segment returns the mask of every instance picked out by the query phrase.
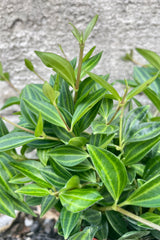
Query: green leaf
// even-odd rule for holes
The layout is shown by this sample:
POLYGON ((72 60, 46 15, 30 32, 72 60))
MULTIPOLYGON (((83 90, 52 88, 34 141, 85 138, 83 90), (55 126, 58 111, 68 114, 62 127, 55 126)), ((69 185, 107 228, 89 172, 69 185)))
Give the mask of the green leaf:
POLYGON ((99 240, 107 240, 108 238, 109 227, 108 226, 108 222, 105 216, 103 215, 102 214, 102 219, 101 224, 97 227, 99 227, 98 231, 96 233, 95 237, 99 240))
POLYGON ((78 41, 80 44, 81 40, 81 34, 75 26, 71 23, 69 23, 73 28, 72 32, 75 37, 78 41))
POLYGON ((31 215, 35 217, 37 217, 37 216, 31 209, 26 202, 25 202, 21 200, 21 201, 12 197, 11 196, 11 200, 13 204, 15 209, 21 212, 24 212, 31 215))
POLYGON ((60 189, 65 186, 66 182, 66 180, 69 178, 62 177, 56 174, 51 167, 48 166, 48 167, 43 168, 41 171, 41 173, 44 178, 45 179, 53 186, 58 189, 60 189))
POLYGON ((85 98, 77 107, 73 115, 72 122, 72 129, 73 127, 78 120, 83 117, 86 113, 94 107, 96 103, 97 103, 103 98, 105 94, 105 90, 104 89, 100 89, 95 92, 91 94, 90 95, 90 96, 85 98))
POLYGON ((51 149, 37 149, 37 153, 38 157, 43 165, 46 166, 49 158, 48 153, 50 150, 51 149))
POLYGON ((98 226, 100 224, 102 216, 100 215, 102 215, 101 212, 91 208, 87 209, 87 210, 83 212, 82 218, 87 221, 90 225, 98 226))
POLYGON ((100 194, 96 189, 72 189, 74 190, 70 190, 62 192, 59 196, 62 204, 67 210, 72 212, 74 213, 82 211, 87 208, 91 206, 97 202, 103 199, 103 198, 100 194))
POLYGON ((135 87, 134 89, 130 91, 126 98, 126 101, 130 100, 132 98, 143 91, 156 79, 159 74, 159 71, 157 74, 146 81, 139 86, 135 87))
POLYGON ((26 185, 22 187, 15 191, 18 193, 25 194, 27 195, 40 197, 50 195, 50 191, 46 188, 43 188, 39 186, 36 184, 28 184, 30 185, 26 185))
POLYGON ((50 100, 51 104, 53 104, 54 105, 56 101, 56 100, 58 97, 60 93, 59 91, 53 89, 53 87, 47 82, 45 82, 43 86, 43 92, 46 97, 50 100))
POLYGON ((87 227, 82 231, 75 234, 68 239, 70 240, 92 240, 94 236, 98 229, 98 227, 94 227, 96 226, 92 227, 87 227))
POLYGON ((118 129, 118 126, 114 125, 108 125, 101 119, 97 119, 93 121, 91 126, 92 128, 93 134, 105 134, 109 135, 114 133, 118 131, 119 127, 118 129))
POLYGON ((50 159, 50 164, 52 167, 55 173, 59 176, 65 179, 69 180, 71 177, 72 176, 70 172, 68 171, 67 170, 67 169, 57 162, 51 158, 50 159))
POLYGON ((24 102, 27 108, 28 108, 34 113, 37 115, 41 112, 43 119, 51 123, 61 127, 66 128, 66 127, 64 123, 60 117, 55 107, 52 105, 46 102, 38 101, 31 99, 23 99, 24 102))
POLYGON ((20 99, 17 97, 11 97, 7 99, 1 109, 2 110, 8 107, 16 104, 19 105, 20 103, 20 99))
MULTIPOLYGON (((100 61, 102 54, 102 52, 99 53, 85 61, 86 62, 83 62, 81 70, 81 80, 87 73, 87 72, 91 71, 98 63, 100 61)), ((77 75, 78 68, 77 70, 76 68, 75 74, 77 75)))
POLYGON ((55 53, 43 52, 35 51, 35 52, 37 55, 47 67, 51 68, 57 73, 67 82, 74 88, 74 85, 76 81, 73 67, 72 66, 66 59, 58 55, 54 54, 55 53))
POLYGON ((69 85, 63 80, 62 84, 61 89, 59 100, 59 102, 60 106, 64 107, 66 110, 72 114, 73 114, 74 110, 74 104, 72 95, 70 90, 69 89, 69 85))
POLYGON ((154 157, 149 159, 146 164, 145 166, 143 178, 146 180, 148 180, 158 174, 160 174, 160 156, 156 156, 154 157))
POLYGON ((91 169, 93 169, 93 167, 89 160, 86 159, 86 160, 75 166, 70 167, 66 167, 69 171, 78 172, 82 172, 87 171, 91 169))
POLYGON ((73 146, 67 145, 63 145, 65 146, 60 146, 55 148, 48 153, 50 157, 51 157, 59 163, 65 166, 74 166, 80 163, 85 160, 88 156, 88 154, 84 151, 79 148, 73 146))
POLYGON ((64 191, 69 190, 77 188, 80 188, 80 178, 76 175, 75 175, 71 177, 68 181, 65 186, 62 190, 64 190, 62 191, 66 190, 64 191))
POLYGON ((4 75, 3 74, 3 69, 1 61, 0 63, 0 76, 4 75))
POLYGON ((5 215, 7 215, 14 218, 16 217, 16 215, 14 211, 14 206, 12 201, 8 195, 0 188, 0 212, 5 215))
POLYGON ((43 217, 45 213, 53 207, 54 207, 54 206, 57 202, 58 201, 55 196, 49 195, 45 197, 44 197, 41 203, 41 212, 40 217, 43 217))
POLYGON ((31 181, 30 178, 27 177, 22 174, 19 173, 17 174, 10 179, 9 182, 9 183, 16 184, 22 184, 27 183, 31 181))
POLYGON ((143 237, 148 235, 150 232, 148 231, 131 231, 126 233, 117 240, 138 240, 143 237))
POLYGON ((41 112, 40 111, 38 121, 35 129, 35 133, 34 133, 36 137, 39 137, 43 135, 43 121, 41 112))
POLYGON ((138 162, 143 159, 143 158, 160 140, 160 136, 155 136, 157 137, 144 141, 129 143, 124 149, 124 157, 123 161, 125 164, 126 165, 130 165, 138 162))
POLYGON ((60 214, 60 220, 62 228, 64 234, 64 238, 67 239, 68 239, 68 238, 70 235, 72 231, 76 225, 80 217, 80 213, 73 213, 69 211, 68 211, 64 208, 63 208, 60 214))
POLYGON ((34 67, 31 61, 27 59, 23 60, 25 61, 25 64, 28 69, 33 72, 34 72, 34 67))
POLYGON ((160 207, 160 193, 159 195, 160 189, 160 175, 159 175, 152 178, 148 181, 142 185, 142 186, 135 190, 123 204, 124 205, 132 205, 146 207, 160 207))
POLYGON ((84 33, 84 39, 83 37, 84 41, 86 41, 93 29, 98 19, 98 15, 95 15, 89 23, 86 28, 86 29, 84 33))
POLYGON ((77 147, 81 147, 85 145, 87 140, 85 137, 74 137, 70 139, 68 143, 70 145, 77 147))
POLYGON ((52 185, 45 181, 45 180, 42 176, 40 172, 40 171, 43 167, 43 166, 40 162, 33 160, 25 160, 22 162, 11 162, 10 165, 17 169, 19 171, 23 174, 28 177, 39 185, 46 188, 51 188, 52 186, 52 185))
POLYGON ((90 145, 88 145, 87 148, 92 161, 96 169, 96 170, 107 189, 110 193, 114 200, 117 202, 121 194, 127 183, 127 173, 125 167, 121 161, 112 153, 106 150, 90 145))
POLYGON ((7 150, 15 148, 23 145, 33 141, 37 139, 38 138, 33 135, 25 132, 13 132, 9 133, 5 135, 0 138, 0 152, 7 151, 7 150))
MULTIPOLYGON (((160 226, 160 215, 150 212, 147 212, 143 214, 139 217, 146 219, 144 220, 147 220, 151 222, 160 226)), ((149 229, 153 230, 154 229, 150 227, 145 225, 146 224, 138 223, 138 225, 146 228, 149 229)))
POLYGON ((83 58, 83 62, 87 61, 90 57, 94 51, 96 47, 97 46, 95 46, 91 48, 83 58))
POLYGON ((1 137, 9 133, 7 128, 3 120, 0 118, 0 137, 1 137))
POLYGON ((148 62, 159 70, 160 70, 160 56, 158 55, 154 52, 150 50, 144 49, 136 48, 136 51, 144 57, 148 62))
POLYGON ((93 80, 99 84, 108 91, 112 93, 112 94, 115 98, 117 100, 121 100, 121 98, 115 88, 101 77, 93 73, 89 72, 86 73, 93 79, 93 80))
POLYGON ((106 211, 105 213, 108 221, 114 230, 115 231, 121 236, 125 233, 128 232, 128 229, 127 229, 125 221, 121 215, 122 214, 117 213, 119 212, 111 211, 106 211))

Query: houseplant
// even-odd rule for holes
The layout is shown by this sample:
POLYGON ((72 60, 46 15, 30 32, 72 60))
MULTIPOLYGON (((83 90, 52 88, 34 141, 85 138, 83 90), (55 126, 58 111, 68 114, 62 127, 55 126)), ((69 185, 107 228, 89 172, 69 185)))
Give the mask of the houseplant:
MULTIPOLYGON (((140 76, 131 81, 121 81, 125 86, 124 95, 120 96, 113 84, 108 83, 109 75, 99 76, 90 72, 98 63, 101 57, 101 52, 93 56, 94 47, 84 56, 84 46, 99 16, 95 16, 88 25, 85 31, 81 32, 72 24, 72 31, 79 44, 80 50, 79 59, 74 58, 70 61, 56 54, 36 51, 37 55, 47 67, 53 69, 56 74, 51 76, 49 82, 45 81, 41 84, 30 84, 25 87, 18 97, 10 98, 1 109, 3 109, 14 104, 20 104, 19 120, 18 124, 13 123, 1 113, 0 124, 0 212, 15 218, 15 209, 35 215, 30 206, 41 204, 41 217, 53 206, 60 214, 59 220, 56 225, 59 234, 63 235, 65 239, 74 240, 82 239, 90 240, 95 236, 98 240, 111 239, 144 239, 147 235, 147 239, 160 239, 160 154, 159 150, 160 132, 159 112, 160 104, 159 80, 160 58, 156 53, 142 49, 136 49, 149 61, 152 66, 137 68, 133 71, 140 76), (148 107, 143 105, 134 97, 141 92, 145 93, 157 108, 155 117, 148 107), (27 159, 27 151, 36 151, 36 159, 27 159), (14 130, 8 133, 4 120, 15 126, 14 130), (21 147, 20 153, 17 152, 17 147, 21 147), (133 89, 129 89, 130 85, 133 89)), ((29 60, 25 58, 25 64, 29 70, 38 75, 33 65, 29 60)), ((0 71, 1 80, 9 81, 9 75, 3 72, 2 65, 0 71)))

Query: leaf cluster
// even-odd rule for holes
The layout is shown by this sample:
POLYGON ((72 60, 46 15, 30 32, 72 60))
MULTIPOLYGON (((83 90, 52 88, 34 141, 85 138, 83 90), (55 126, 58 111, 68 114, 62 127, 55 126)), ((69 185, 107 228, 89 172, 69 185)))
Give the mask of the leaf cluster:
MULTIPOLYGON (((84 33, 80 33, 78 29, 73 25, 73 34, 80 44, 80 56, 69 61, 64 57, 52 53, 35 51, 36 55, 40 58, 43 64, 54 71, 49 80, 41 84, 27 84, 18 97, 12 97, 3 105, 2 110, 14 104, 18 104, 20 108, 19 124, 14 124, 14 130, 9 132, 4 122, 9 120, 1 116, 0 121, 0 212, 15 218, 15 209, 35 216, 31 206, 41 205, 41 218, 50 208, 54 208, 61 213, 56 227, 59 234, 70 240, 91 240, 95 237, 99 240, 108 239, 112 240, 135 239, 142 239, 146 236, 150 239, 160 239, 160 118, 159 114, 160 108, 160 81, 159 77, 160 65, 160 56, 150 50, 136 49, 151 65, 144 67, 135 67, 133 73, 133 80, 119 80, 125 87, 123 97, 119 94, 114 85, 108 82, 109 74, 103 75, 97 75, 91 72, 101 59, 102 52, 93 55, 95 47, 91 48, 87 54, 83 56, 84 45, 98 18, 96 15, 88 25, 84 33), (135 96, 142 92, 149 98, 157 110, 153 112, 148 105, 143 105, 135 96), (28 153, 36 150, 36 158, 28 158, 28 153), (21 147, 20 153, 17 152, 17 147, 21 147)), ((26 59, 25 63, 29 70, 38 75, 32 63, 26 59)), ((0 64, 0 75, 3 80, 4 73, 0 64)))

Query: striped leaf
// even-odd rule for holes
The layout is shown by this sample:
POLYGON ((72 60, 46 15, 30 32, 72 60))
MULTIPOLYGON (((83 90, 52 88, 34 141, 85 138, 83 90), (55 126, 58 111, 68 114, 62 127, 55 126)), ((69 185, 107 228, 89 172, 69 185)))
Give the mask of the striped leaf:
POLYGON ((84 42, 87 40, 95 25, 98 19, 98 15, 95 15, 89 23, 86 28, 84 34, 84 39, 83 37, 84 42))
POLYGON ((37 149, 37 155, 39 159, 44 166, 46 166, 49 158, 48 153, 50 150, 51 149, 37 149))
POLYGON ((45 120, 51 123, 61 127, 66 128, 65 124, 64 123, 60 117, 55 107, 51 104, 46 102, 38 101, 31 99, 23 99, 23 100, 27 107, 28 108, 34 113, 38 115, 41 113, 44 120, 45 120))
POLYGON ((126 98, 126 102, 127 101, 131 99, 138 94, 143 91, 154 81, 155 81, 155 80, 157 77, 159 73, 159 72, 153 77, 152 77, 140 85, 136 87, 132 90, 130 91, 126 98))
POLYGON ((17 97, 11 97, 7 99, 1 109, 1 110, 13 105, 16 105, 14 104, 19 105, 20 103, 20 99, 17 97))
POLYGON ((69 89, 69 85, 64 81, 62 83, 61 90, 60 94, 59 101, 60 106, 64 107, 66 110, 72 114, 73 114, 74 110, 74 104, 72 95, 69 89))
POLYGON ((99 228, 97 232, 96 233, 95 237, 99 240, 107 240, 108 238, 109 229, 108 222, 105 216, 103 215, 102 214, 102 219, 101 224, 99 224, 98 228, 99 226, 99 228))
POLYGON ((102 216, 101 212, 91 208, 87 209, 87 210, 83 212, 82 218, 87 221, 90 225, 98 226, 100 224, 102 217, 102 216))
POLYGON ((75 234, 68 239, 70 240, 92 240, 94 236, 98 229, 98 227, 94 227, 96 226, 92 227, 87 227, 82 231, 75 234))
POLYGON ((96 189, 74 189, 72 190, 65 191, 61 193, 60 193, 59 197, 62 204, 67 210, 72 212, 74 213, 82 211, 87 208, 91 206, 97 202, 103 199, 103 198, 100 194, 96 189))
POLYGON ((121 98, 115 88, 101 77, 93 73, 89 72, 87 72, 87 73, 93 80, 99 84, 108 91, 114 96, 116 100, 121 100, 121 98))
POLYGON ((35 130, 34 136, 35 135, 37 137, 39 137, 43 135, 43 121, 41 113, 39 113, 39 115, 37 123, 35 130))
POLYGON ((95 46, 91 48, 86 54, 83 58, 83 62, 84 62, 89 59, 92 54, 94 51, 96 47, 97 46, 95 46))
POLYGON ((20 104, 21 112, 21 114, 27 123, 29 124, 34 128, 35 128, 38 118, 38 114, 36 115, 32 112, 31 112, 27 106, 21 98, 20 104))
POLYGON ((137 52, 143 56, 148 62, 159 70, 160 70, 160 56, 158 55, 154 52, 150 50, 144 49, 136 48, 137 52))
POLYGON ((130 231, 126 233, 124 235, 118 239, 119 240, 137 240, 142 239, 142 237, 146 236, 151 232, 147 231, 130 231))
POLYGON ((73 146, 67 145, 63 146, 62 146, 55 148, 48 153, 50 157, 51 157, 59 163, 63 165, 64 166, 74 166, 80 163, 85 160, 88 156, 88 154, 84 151, 79 148, 73 146))
POLYGON ((160 136, 157 136, 157 137, 144 141, 132 143, 128 144, 124 149, 124 157, 123 162, 124 160, 125 165, 129 165, 134 164, 138 162, 143 159, 143 158, 160 140, 160 136))
POLYGON ((73 127, 78 120, 84 116, 88 111, 94 107, 96 103, 97 103, 103 98, 105 94, 105 90, 104 89, 100 89, 95 92, 91 94, 82 101, 77 107, 73 115, 72 122, 72 129, 73 127))
POLYGON ((87 171, 91 169, 93 169, 93 167, 89 160, 86 159, 86 160, 79 164, 75 166, 70 167, 66 167, 69 171, 76 172, 82 172, 87 171))
POLYGON ((46 188, 43 188, 39 186, 36 184, 30 184, 26 185, 22 187, 15 191, 18 193, 24 194, 27 195, 41 197, 45 196, 50 195, 50 191, 46 188))
POLYGON ((51 158, 50 159, 50 165, 52 166, 53 170, 59 177, 64 178, 68 180, 70 179, 72 175, 67 169, 57 162, 51 158))
POLYGON ((25 160, 22 162, 14 162, 10 163, 11 165, 23 174, 28 177, 39 185, 43 187, 50 188, 53 186, 47 182, 42 176, 40 172, 40 171, 43 167, 43 166, 40 162, 33 160, 25 160))
POLYGON ((37 139, 37 137, 36 137, 32 134, 31 134, 24 132, 11 132, 5 135, 0 138, 0 152, 6 151, 23 145, 31 142, 37 139))
POLYGON ((106 211, 105 213, 108 221, 116 233, 119 233, 117 234, 121 236, 125 233, 129 231, 128 230, 126 226, 125 219, 123 219, 122 215, 117 212, 113 211, 106 211))
POLYGON ((87 140, 85 137, 74 137, 70 139, 68 143, 70 145, 77 147, 81 147, 85 145, 87 140))
POLYGON ((10 179, 9 182, 9 183, 16 184, 22 184, 27 183, 31 181, 30 178, 27 177, 20 173, 17 174, 10 179))
POLYGON ((47 67, 51 68, 57 73, 67 82, 74 88, 74 84, 76 81, 74 73, 74 70, 70 62, 68 61, 64 58, 58 55, 53 53, 45 52, 35 51, 35 52, 37 55, 47 67))
MULTIPOLYGON (((160 226, 160 215, 150 212, 147 212, 143 214, 139 217, 146 219, 144 220, 147 220, 160 226)), ((152 228, 141 223, 138 223, 138 225, 144 227, 148 229, 152 229, 153 230, 152 228)))
POLYGON ((123 135, 123 139, 124 141, 128 141, 128 140, 132 135, 136 128, 138 128, 140 123, 141 123, 146 116, 147 113, 149 109, 149 108, 148 104, 147 106, 144 106, 136 108, 130 111, 126 116, 124 120, 123 127, 123 132, 122 130, 123 135))
POLYGON ((124 201, 123 205, 132 205, 146 207, 151 207, 155 208, 160 207, 160 175, 157 175, 145 183, 140 187, 133 192, 126 201, 124 201))
POLYGON ((54 206, 57 202, 58 201, 55 196, 49 195, 44 197, 43 198, 41 204, 41 212, 40 217, 44 216, 45 213, 53 207, 54 207, 54 206))
POLYGON ((83 61, 81 72, 81 80, 86 75, 88 71, 90 71, 97 65, 101 58, 102 54, 102 52, 99 53, 90 58, 84 62, 83 61))
POLYGON ((99 110, 101 116, 106 119, 107 122, 107 119, 113 107, 113 100, 112 99, 104 98, 103 98, 100 109, 99 110))
POLYGON ((97 119, 93 121, 91 125, 93 133, 94 134, 105 134, 109 135, 114 133, 118 131, 119 127, 118 129, 118 126, 114 125, 107 125, 104 121, 100 119, 97 119))
POLYGON ((64 238, 67 239, 68 239, 68 238, 70 235, 72 231, 77 224, 77 221, 78 223, 80 217, 80 213, 73 213, 69 211, 68 211, 63 207, 62 211, 61 209, 60 218, 61 226, 64 234, 64 238))
POLYGON ((143 178, 146 180, 148 180, 158 174, 160 174, 160 156, 156 156, 153 158, 149 159, 149 162, 148 160, 145 166, 143 178))
POLYGON ((106 150, 90 145, 88 145, 87 148, 89 152, 89 154, 94 165, 96 170, 105 186, 110 193, 114 200, 117 202, 121 194, 127 183, 127 173, 125 168, 122 162, 112 153, 106 150))
POLYGON ((0 137, 1 137, 9 133, 7 128, 3 120, 0 118, 0 137))
POLYGON ((16 216, 14 209, 14 206, 12 200, 1 188, 0 186, 0 213, 5 214, 3 215, 7 215, 11 217, 15 218, 16 216))
POLYGON ((25 198, 25 202, 30 206, 35 206, 40 205, 42 201, 42 197, 38 197, 26 195, 25 198))
POLYGON ((44 178, 45 179, 53 186, 58 189, 60 189, 65 186, 66 182, 67 179, 65 178, 63 178, 55 173, 51 167, 46 167, 42 169, 41 172, 41 173, 44 178))

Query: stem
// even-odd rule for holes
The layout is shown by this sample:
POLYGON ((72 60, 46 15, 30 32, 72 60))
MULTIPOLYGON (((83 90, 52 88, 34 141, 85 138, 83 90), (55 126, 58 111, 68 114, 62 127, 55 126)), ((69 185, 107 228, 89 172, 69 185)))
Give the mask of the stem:
POLYGON ((77 77, 75 89, 76 89, 74 100, 74 102, 76 102, 78 94, 78 92, 80 81, 81 70, 83 61, 83 55, 84 47, 84 43, 81 43, 80 46, 79 60, 78 67, 77 77))
POLYGON ((61 113, 59 109, 55 103, 54 105, 61 119, 64 123, 66 127, 67 131, 71 132, 70 131, 70 129, 64 118, 61 113))
POLYGON ((33 71, 38 78, 44 82, 46 81, 34 70, 35 71, 33 71))
MULTIPOLYGON (((23 127, 17 124, 12 122, 8 119, 4 117, 3 118, 0 114, 0 118, 1 118, 7 122, 15 127, 30 133, 33 134, 35 134, 34 131, 31 130, 23 127)), ((46 135, 45 135, 44 139, 52 140, 56 141, 60 141, 60 139, 58 138, 53 137, 46 135)))
POLYGON ((118 206, 115 206, 115 209, 112 210, 116 211, 122 213, 122 214, 135 220, 142 223, 143 224, 144 224, 156 230, 160 231, 160 226, 147 220, 140 217, 130 212, 127 212, 129 211, 123 209, 118 206))
POLYGON ((124 109, 124 105, 121 110, 120 121, 119 134, 119 146, 122 152, 123 149, 123 146, 122 135, 123 121, 124 109))
POLYGON ((20 91, 11 83, 13 82, 11 82, 4 76, 1 77, 6 81, 7 81, 11 88, 13 88, 19 95, 20 93, 20 91))

